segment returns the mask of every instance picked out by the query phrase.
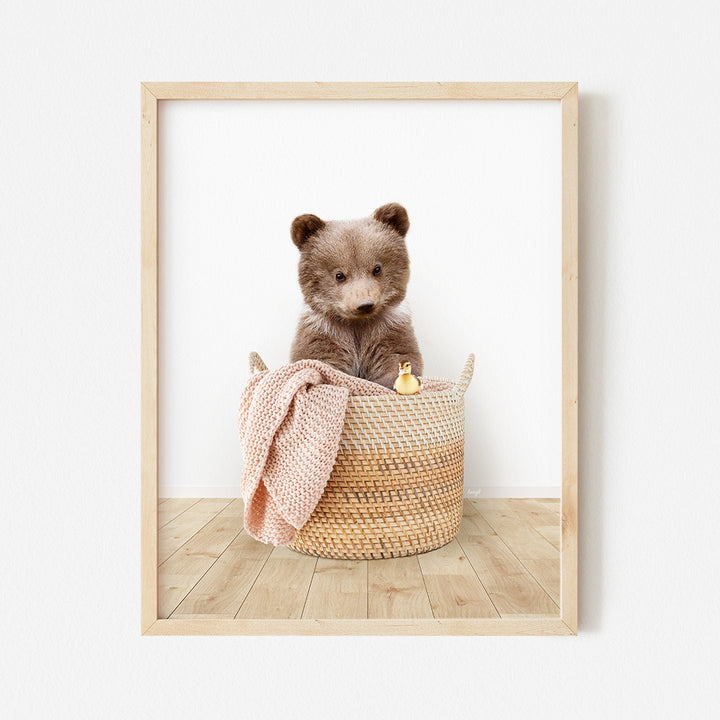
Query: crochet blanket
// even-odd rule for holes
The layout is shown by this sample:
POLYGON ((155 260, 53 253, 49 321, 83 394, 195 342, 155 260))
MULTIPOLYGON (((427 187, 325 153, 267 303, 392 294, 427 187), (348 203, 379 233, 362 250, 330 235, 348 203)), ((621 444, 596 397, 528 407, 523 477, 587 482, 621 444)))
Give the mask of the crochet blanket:
POLYGON ((241 481, 246 532, 260 541, 284 546, 293 542, 296 531, 307 521, 322 495, 336 458, 349 394, 372 395, 390 393, 389 389, 372 382, 350 376, 320 361, 314 360, 302 360, 271 371, 260 371, 251 376, 241 398, 238 426, 244 463, 241 481))
MULTIPOLYGON (((271 371, 266 370, 252 374, 241 398, 238 426, 244 462, 241 483, 246 531, 257 540, 275 545, 286 545, 294 542, 296 530, 303 526, 314 510, 325 488, 336 459, 349 395, 380 395, 394 392, 378 384, 348 375, 320 361, 314 360, 302 360, 271 371)), ((451 385, 438 381, 430 381, 423 390, 445 390, 451 385)))

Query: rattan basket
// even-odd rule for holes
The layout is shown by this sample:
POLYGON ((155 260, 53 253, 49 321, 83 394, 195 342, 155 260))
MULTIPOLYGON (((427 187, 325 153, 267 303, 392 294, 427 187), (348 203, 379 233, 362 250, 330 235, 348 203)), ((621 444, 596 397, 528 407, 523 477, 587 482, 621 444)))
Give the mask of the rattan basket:
MULTIPOLYGON (((308 555, 341 559, 375 559, 407 556, 432 550, 450 542, 457 534, 462 516, 464 441, 464 396, 472 377, 475 355, 470 355, 457 382, 450 381, 450 390, 406 396, 395 394, 349 397, 337 458, 323 495, 308 521, 297 533, 291 548, 308 555)), ((258 355, 253 352, 250 357, 251 371, 268 369, 258 355)))

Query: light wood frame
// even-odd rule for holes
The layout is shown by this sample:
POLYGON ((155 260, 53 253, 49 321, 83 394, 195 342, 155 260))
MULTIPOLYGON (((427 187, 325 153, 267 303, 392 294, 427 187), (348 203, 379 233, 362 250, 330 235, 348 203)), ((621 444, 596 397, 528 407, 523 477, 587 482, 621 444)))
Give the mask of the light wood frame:
POLYGON ((578 83, 269 83, 155 82, 141 84, 142 129, 141 134, 141 289, 142 293, 141 508, 141 633, 151 635, 481 635, 577 635, 578 477, 578 83), (158 619, 157 533, 158 471, 158 102, 166 100, 478 100, 540 100, 561 102, 562 174, 562 488, 561 602, 558 616, 534 616, 524 619, 296 620, 270 620, 158 619))

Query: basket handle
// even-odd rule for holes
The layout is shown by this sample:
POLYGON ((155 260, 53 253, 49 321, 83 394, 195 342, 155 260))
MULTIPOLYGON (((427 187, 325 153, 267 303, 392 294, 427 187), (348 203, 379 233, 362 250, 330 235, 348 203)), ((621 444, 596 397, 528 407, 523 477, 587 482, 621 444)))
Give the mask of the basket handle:
POLYGON ((257 352, 252 351, 249 355, 249 368, 250 374, 257 372, 269 370, 266 365, 257 352))
POLYGON ((474 354, 470 354, 467 359, 460 376, 454 387, 455 391, 462 397, 464 395, 470 384, 473 375, 475 358, 474 354))

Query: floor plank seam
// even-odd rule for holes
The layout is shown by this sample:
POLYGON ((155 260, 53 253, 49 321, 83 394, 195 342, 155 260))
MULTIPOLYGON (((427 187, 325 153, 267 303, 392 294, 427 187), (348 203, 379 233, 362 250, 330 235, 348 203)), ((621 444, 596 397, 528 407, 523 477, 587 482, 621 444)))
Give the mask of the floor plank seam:
POLYGON ((305 611, 307 604, 308 599, 315 574, 317 567, 319 557, 318 559, 316 556, 312 574, 308 585, 300 616, 300 619, 303 619, 305 615, 305 611))
POLYGON ((510 505, 509 509, 517 521, 522 524, 534 533, 536 534, 548 543, 553 549, 557 551, 557 548, 532 524, 526 519, 521 516, 518 511, 512 508, 512 505, 510 505))
POLYGON ((416 558, 425 590, 426 595, 433 617, 433 619, 437 619, 437 615, 430 596, 427 586, 425 575, 422 571, 422 567, 419 561, 418 555, 415 555, 416 558))
POLYGON ((169 519, 163 524, 158 526, 158 531, 166 526, 170 523, 176 520, 191 509, 204 498, 198 498, 195 502, 176 515, 175 515, 169 519))
POLYGON ((205 523, 194 533, 179 547, 161 563, 158 566, 159 569, 163 564, 169 560, 178 552, 200 532, 209 524, 215 520, 219 514, 225 511, 233 501, 232 499, 228 503, 219 510, 205 523))
POLYGON ((535 531, 545 539, 556 551, 561 552, 561 549, 556 546, 543 532, 541 529, 535 527, 535 531))
MULTIPOLYGON (((557 553, 561 553, 561 550, 554 545, 532 524, 528 520, 524 518, 510 505, 508 509, 516 521, 524 526, 535 535, 541 538, 557 553)), ((479 510, 478 512, 489 525, 491 524, 484 514, 479 510)), ((503 538, 495 531, 499 538, 500 537, 503 542, 505 542, 503 538)), ((560 524, 560 520, 558 517, 558 525, 560 524)))
POLYGON ((365 562, 365 619, 367 620, 370 616, 370 563, 367 559, 365 562))
POLYGON ((502 614, 499 611, 493 600, 491 595, 488 591, 479 574, 468 554, 459 539, 456 538, 459 545, 479 582, 485 592, 495 611, 498 617, 498 618, 502 618, 502 614))
POLYGON ((560 611, 560 606, 552 597, 548 591, 535 575, 525 564, 522 560, 507 543, 503 537, 497 532, 490 521, 479 511, 480 516, 493 530, 500 541, 504 544, 507 549, 516 559, 542 591, 560 611))
POLYGON ((259 570, 255 576, 246 593, 242 599, 232 619, 237 619, 237 616, 242 608, 243 605, 248 598, 258 579, 263 570, 267 564, 269 560, 272 555, 272 551, 269 552, 265 560, 259 570))
POLYGON ((221 553, 220 553, 206 570, 196 581, 188 591, 173 609, 167 618, 171 618, 173 614, 182 603, 192 592, 202 580, 207 575, 222 556, 230 545, 244 532, 244 527, 236 534, 221 553))

